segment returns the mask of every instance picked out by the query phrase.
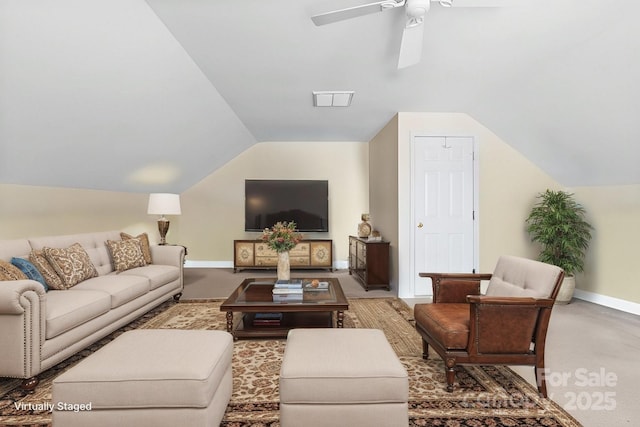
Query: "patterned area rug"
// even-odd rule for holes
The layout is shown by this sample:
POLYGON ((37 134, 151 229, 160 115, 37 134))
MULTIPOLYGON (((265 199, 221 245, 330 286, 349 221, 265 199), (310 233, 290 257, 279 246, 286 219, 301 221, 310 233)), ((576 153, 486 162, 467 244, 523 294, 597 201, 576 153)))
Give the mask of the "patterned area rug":
MULTIPOLYGON (((443 362, 435 355, 428 360, 421 359, 421 341, 413 326, 412 310, 401 300, 390 298, 351 299, 349 311, 345 312, 345 327, 382 329, 408 372, 410 380, 409 403, 410 426, 464 426, 471 427, 494 426, 551 426, 580 427, 579 423, 552 401, 539 398, 535 389, 510 369, 502 366, 461 367, 456 375, 460 385, 451 393, 446 393, 443 362)), ((87 349, 44 373, 40 384, 34 393, 25 394, 18 388, 19 380, 0 380, 0 425, 49 426, 52 418, 46 410, 38 410, 36 405, 51 401, 51 382, 59 374, 127 330, 138 328, 203 329, 225 329, 225 315, 219 311, 220 301, 187 301, 179 303, 168 302, 87 349)), ((235 342, 233 366, 234 391, 221 426, 228 427, 278 427, 278 377, 286 340, 243 340, 235 342)))

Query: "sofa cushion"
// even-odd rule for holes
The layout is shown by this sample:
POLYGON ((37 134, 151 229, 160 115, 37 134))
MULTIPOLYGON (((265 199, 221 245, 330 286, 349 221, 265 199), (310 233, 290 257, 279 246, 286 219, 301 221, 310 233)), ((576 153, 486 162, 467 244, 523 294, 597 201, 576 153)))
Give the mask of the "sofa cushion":
POLYGON ((25 280, 29 278, 24 273, 17 267, 11 263, 1 260, 0 261, 0 280, 25 280))
POLYGON ((84 280, 97 276, 97 272, 87 253, 79 243, 75 243, 67 248, 57 248, 43 247, 43 253, 47 259, 67 288, 74 286, 84 280))
POLYGON ((61 290, 67 289, 66 287, 49 262, 45 257, 41 250, 33 250, 29 255, 29 260, 33 263, 44 278, 47 285, 50 289, 61 290))
POLYGON ((36 237, 29 238, 29 243, 32 249, 41 250, 45 247, 65 248, 75 243, 80 243, 89 256, 99 275, 107 274, 113 271, 111 260, 105 242, 108 240, 120 240, 119 231, 107 231, 105 232, 98 232, 64 235, 36 237))
POLYGON ((46 294, 46 339, 50 339, 57 336, 107 312, 111 309, 111 298, 109 294, 104 292, 89 290, 80 290, 74 289, 73 292, 69 291, 53 290, 46 294))
POLYGON ((143 254, 146 264, 152 264, 152 258, 149 241, 148 234, 146 233, 139 234, 138 236, 132 236, 126 233, 122 232, 120 234, 122 240, 136 239, 140 241, 143 254))
POLYGON ((146 262, 142 250, 140 240, 136 239, 130 239, 128 240, 118 240, 120 241, 107 240, 106 244, 112 260, 114 269, 118 272, 122 272, 133 268, 145 266, 146 262))
POLYGON ((11 263, 22 271, 26 276, 29 279, 37 281, 42 284, 46 291, 48 291, 48 287, 44 278, 38 270, 31 262, 27 260, 22 258, 15 257, 11 259, 11 263))
POLYGON ((32 249, 27 239, 14 239, 12 240, 0 240, 0 260, 10 261, 12 257, 27 257, 29 253, 32 249))
POLYGON ((125 271, 120 275, 128 275, 141 276, 147 278, 150 282, 151 291, 157 288, 180 278, 180 270, 178 267, 166 265, 152 264, 144 267, 136 268, 125 271))
POLYGON ((118 275, 114 273, 108 275, 95 277, 82 282, 72 288, 71 291, 79 290, 86 291, 91 290, 103 292, 109 295, 111 300, 110 305, 111 308, 116 308, 146 293, 150 290, 149 280, 141 276, 130 276, 118 275))

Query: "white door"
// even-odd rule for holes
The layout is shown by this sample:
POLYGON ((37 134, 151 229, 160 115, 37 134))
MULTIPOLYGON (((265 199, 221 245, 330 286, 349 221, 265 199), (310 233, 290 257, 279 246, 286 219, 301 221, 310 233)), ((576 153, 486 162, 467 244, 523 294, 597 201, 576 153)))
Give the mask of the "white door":
POLYGON ((415 296, 432 295, 432 288, 430 279, 417 277, 419 272, 473 272, 475 267, 475 243, 474 158, 474 142, 472 137, 429 137, 415 136, 413 140, 412 152, 413 164, 413 243, 414 252, 413 275, 415 296))

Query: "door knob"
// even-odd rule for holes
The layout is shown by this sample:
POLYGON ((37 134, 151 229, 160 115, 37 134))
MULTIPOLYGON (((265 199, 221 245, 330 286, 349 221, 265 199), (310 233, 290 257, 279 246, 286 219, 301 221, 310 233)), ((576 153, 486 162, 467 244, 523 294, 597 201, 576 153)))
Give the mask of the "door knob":
POLYGON ((423 226, 423 223, 421 222, 420 221, 417 227, 420 228, 424 227, 423 226))

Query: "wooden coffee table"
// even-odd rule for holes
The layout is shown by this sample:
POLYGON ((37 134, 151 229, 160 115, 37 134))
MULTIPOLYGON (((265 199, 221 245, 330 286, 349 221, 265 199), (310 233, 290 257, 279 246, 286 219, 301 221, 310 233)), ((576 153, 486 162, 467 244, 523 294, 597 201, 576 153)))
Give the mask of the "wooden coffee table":
POLYGON ((334 327, 333 312, 336 312, 335 327, 343 328, 344 312, 350 307, 337 278, 315 278, 303 279, 303 285, 315 279, 329 283, 328 290, 322 291, 304 291, 302 297, 274 297, 272 291, 276 278, 249 278, 243 281, 227 300, 222 303, 220 310, 226 312, 227 331, 233 334, 235 339, 243 338, 286 337, 289 330, 295 328, 323 327, 327 328, 334 327))

